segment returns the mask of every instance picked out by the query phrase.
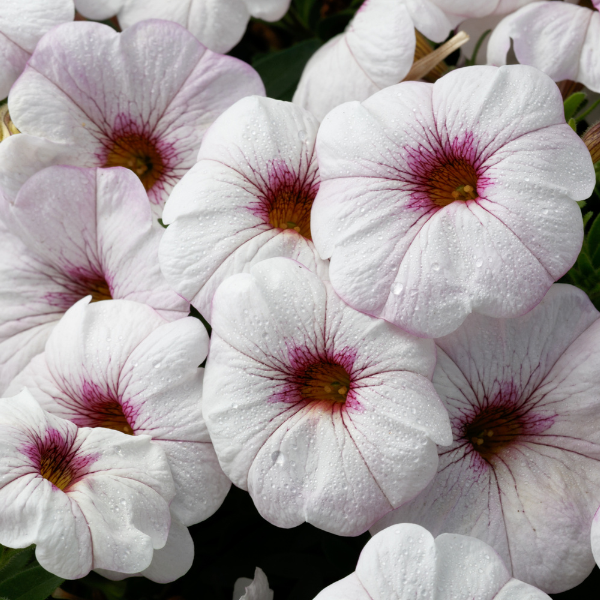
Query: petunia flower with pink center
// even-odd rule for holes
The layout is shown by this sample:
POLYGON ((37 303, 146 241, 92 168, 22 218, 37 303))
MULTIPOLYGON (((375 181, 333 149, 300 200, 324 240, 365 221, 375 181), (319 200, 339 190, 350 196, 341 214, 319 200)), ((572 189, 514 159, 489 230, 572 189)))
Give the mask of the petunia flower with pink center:
POLYGON ((6 386, 31 359, 42 351, 51 331, 66 310, 82 298, 91 295, 93 301, 115 298, 128 299, 147 304, 169 321, 188 315, 189 304, 169 287, 160 272, 158 261, 158 247, 162 231, 152 226, 152 216, 143 186, 131 172, 122 168, 96 169, 56 166, 42 171, 27 181, 10 207, 0 240, 0 391, 6 386))
MULTIPOLYGON (((520 63, 533 66, 547 74, 555 81, 569 80, 580 82, 593 91, 600 93, 600 13, 596 10, 564 2, 549 2, 543 1, 530 4, 503 19, 492 34, 489 41, 487 57, 488 63, 499 66, 506 64, 506 57, 512 43, 516 57, 520 63)), ((597 10, 600 5, 596 2, 595 6, 597 10)))
POLYGON ((534 308, 552 284, 572 266, 581 248, 583 233, 581 211, 575 201, 590 197, 596 181, 590 153, 577 135, 565 122, 562 98, 555 84, 544 74, 530 67, 517 65, 506 67, 471 67, 455 70, 434 83, 407 82, 385 89, 362 103, 347 103, 336 108, 323 120, 316 140, 321 182, 311 217, 313 240, 322 258, 330 258, 329 278, 336 292, 353 308, 392 322, 415 334, 434 337, 450 334, 472 311, 495 317, 514 317, 534 308))
POLYGON ((161 269, 168 282, 195 306, 206 319, 211 320, 211 302, 216 289, 227 276, 249 270, 252 265, 267 258, 281 256, 296 260, 326 279, 328 264, 318 256, 311 238, 311 208, 320 183, 314 146, 318 124, 310 114, 290 103, 254 96, 241 100, 221 115, 207 133, 201 147, 197 163, 175 188, 166 205, 163 219, 169 226, 165 232, 159 250, 161 269))
POLYGON ((366 0, 359 9, 344 33, 334 37, 315 53, 307 63, 293 98, 293 102, 306 109, 320 121, 334 107, 345 102, 355 100, 362 101, 383 88, 399 83, 411 69, 415 52, 415 29, 406 6, 400 0, 366 0))
POLYGON ((477 539, 463 535, 443 534, 435 538, 425 528, 412 524, 403 524, 390 527, 374 536, 366 545, 360 555, 355 572, 323 590, 314 600, 372 600, 407 599, 440 600, 550 600, 549 596, 534 587, 512 577, 496 552, 488 545, 477 539))
POLYGON ((488 543, 500 554, 513 576, 550 593, 558 593, 580 584, 589 574, 594 564, 590 542, 590 527, 600 501, 600 431, 596 423, 600 399, 600 315, 583 292, 571 286, 556 283, 537 307, 520 318, 498 319, 472 314, 457 331, 436 341, 438 362, 432 380, 450 415, 454 438, 453 446, 441 450, 438 472, 431 484, 416 499, 383 518, 373 531, 401 522, 419 523, 436 535, 443 532, 471 535, 488 543))
POLYGON ((23 70, 37 43, 42 36, 55 26, 73 20, 75 13, 73 0, 28 0, 24 2, 20 0, 3 0, 0 9, 0 55, 1 59, 0 76, 0 100, 6 98, 12 85, 23 70))
POLYGON ((429 39, 437 43, 442 43, 457 26, 467 20, 487 17, 491 15, 500 15, 509 13, 519 8, 532 0, 399 0, 407 9, 415 28, 429 39))
POLYGON ((155 550, 165 546, 170 524, 169 504, 175 493, 170 471, 164 451, 147 436, 133 437, 106 429, 77 428, 74 424, 43 411, 29 393, 25 391, 16 397, 0 400, 0 543, 12 548, 23 548, 36 544, 36 558, 45 569, 63 578, 74 579, 87 575, 91 569, 111 569, 132 573, 145 569, 150 564, 155 550))
POLYGON ((80 13, 85 17, 96 20, 103 20, 116 16, 123 30, 143 20, 150 19, 163 19, 175 22, 185 27, 199 39, 201 43, 213 51, 226 54, 241 40, 251 17, 267 21, 278 21, 283 17, 289 8, 291 0, 171 0, 167 3, 163 0, 75 0, 75 5, 80 13))
POLYGON ((203 402, 203 414, 223 470, 238 487, 248 490, 262 516, 276 526, 290 528, 306 522, 339 535, 358 535, 386 513, 417 495, 427 485, 437 466, 436 442, 445 446, 451 442, 448 418, 429 380, 435 361, 432 341, 416 338, 384 321, 360 313, 345 305, 328 284, 297 262, 284 258, 273 258, 254 265, 249 272, 229 277, 218 289, 213 300, 211 347, 206 368, 203 402))
POLYGON ((153 571, 143 573, 149 578, 163 582, 171 581, 183 575, 192 564, 193 544, 186 527, 204 520, 213 514, 222 503, 230 487, 230 482, 220 468, 202 416, 202 385, 204 369, 198 369, 208 353, 208 334, 200 321, 190 317, 168 323, 148 306, 125 300, 115 300, 89 304, 89 298, 80 301, 67 312, 50 335, 44 353, 37 356, 9 386, 6 394, 17 393, 26 386, 45 411, 84 427, 113 429, 129 435, 148 435, 166 454, 175 483, 176 495, 170 506, 176 528, 175 532, 184 542, 173 545, 171 552, 163 551, 152 564, 153 571))
POLYGON ((234 58, 215 54, 201 45, 195 37, 179 25, 167 21, 149 20, 137 24, 121 33, 99 23, 77 22, 56 27, 41 40, 9 97, 10 115, 17 129, 27 135, 14 136, 2 144, 1 155, 13 155, 13 161, 20 159, 22 171, 30 169, 31 154, 40 157, 40 143, 45 164, 71 164, 87 167, 125 167, 133 171, 144 184, 155 214, 159 216, 171 188, 195 162, 202 136, 218 115, 239 99, 251 94, 264 95, 264 88, 259 76, 250 66, 234 58), (37 141, 31 136, 43 138, 45 143, 37 141))

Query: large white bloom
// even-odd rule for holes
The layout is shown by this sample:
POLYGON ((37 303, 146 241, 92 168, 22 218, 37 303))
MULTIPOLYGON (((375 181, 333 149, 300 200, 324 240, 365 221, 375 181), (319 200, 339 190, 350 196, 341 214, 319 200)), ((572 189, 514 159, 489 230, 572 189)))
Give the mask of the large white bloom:
POLYGON ((150 564, 154 550, 165 545, 170 525, 169 504, 175 492, 167 460, 163 451, 146 436, 134 437, 106 429, 77 428, 73 423, 44 412, 27 391, 15 397, 0 400, 0 543, 12 548, 23 548, 36 543, 36 559, 47 570, 61 577, 73 579, 85 576, 90 570, 99 568, 131 573, 143 570, 150 564))
POLYGON ((0 7, 0 99, 6 98, 12 85, 24 69, 26 63, 40 38, 55 26, 73 20, 75 12, 73 0, 2 0, 0 7))
MULTIPOLYGON (((34 358, 30 364, 10 385, 7 394, 15 393, 26 386, 45 410, 82 427, 105 427, 133 435, 148 435, 164 450, 169 462, 177 493, 171 505, 174 521, 187 527, 206 519, 221 505, 230 487, 230 482, 220 468, 201 413, 203 369, 198 369, 208 353, 208 334, 199 320, 190 317, 168 323, 149 307, 125 300, 117 300, 89 304, 89 298, 80 301, 67 312, 52 332, 44 353, 34 358)), ((190 536, 184 528, 176 533, 185 541, 178 548, 174 543, 172 553, 162 552, 172 565, 172 570, 163 567, 162 579, 174 580, 188 571, 193 558, 193 547, 190 536)))
POLYGON ((68 308, 85 296, 91 295, 93 300, 117 298, 146 303, 170 321, 188 315, 189 304, 166 285, 158 264, 158 245, 163 231, 152 227, 152 216, 143 186, 131 172, 123 168, 103 169, 86 169, 56 166, 42 171, 26 182, 6 215, 10 227, 4 227, 0 236, 0 391, 37 354, 42 352, 51 330, 68 308))
POLYGON ((186 298, 210 321, 212 297, 220 283, 230 275, 249 270, 252 265, 267 258, 281 256, 295 259, 323 277, 327 277, 327 264, 320 259, 311 240, 310 213, 320 182, 314 147, 318 124, 309 113, 289 103, 255 96, 241 100, 219 117, 203 139, 198 162, 175 188, 165 207, 164 222, 170 224, 164 235, 159 252, 162 271, 169 283, 186 298))
POLYGON ((216 52, 225 53, 232 49, 242 38, 250 17, 254 17, 268 21, 276 21, 283 18, 289 7, 292 0, 117 0, 75 0, 75 4, 79 12, 88 18, 99 20, 103 20, 116 15, 120 26, 124 29, 140 21, 148 19, 163 19, 176 22, 185 27, 210 49, 216 52))
POLYGON ((211 348, 206 368, 203 411, 222 468, 238 487, 248 489, 261 515, 277 526, 289 528, 306 521, 322 529, 341 535, 359 535, 376 519, 415 496, 427 485, 437 466, 436 443, 447 445, 451 440, 447 415, 429 380, 435 361, 432 340, 418 339, 385 322, 360 313, 345 305, 330 286, 297 262, 283 258, 273 258, 253 266, 249 273, 231 276, 218 288, 213 301, 211 348))
POLYGON ((435 538, 426 530, 417 525, 403 524, 391 527, 377 534, 367 543, 361 554, 354 573, 323 590, 314 600, 409 600, 551 600, 542 591, 511 577, 501 559, 492 548, 480 540, 463 535, 443 534, 435 538))
POLYGON ((264 93, 263 85, 257 73, 248 65, 234 58, 218 55, 208 50, 180 25, 166 21, 151 20, 142 22, 119 34, 106 25, 86 22, 69 23, 55 28, 40 41, 19 80, 12 88, 8 101, 11 118, 23 135, 13 136, 0 145, 0 184, 7 194, 13 179, 20 180, 19 172, 29 173, 49 164, 71 164, 88 167, 125 166, 137 174, 146 189, 155 214, 159 216, 171 188, 195 162, 202 135, 220 113, 244 96, 264 93), (17 174, 10 173, 11 165, 17 165, 17 174))
POLYGON ((334 107, 344 102, 355 100, 362 101, 381 89, 400 82, 410 70, 415 52, 415 29, 407 9, 400 0, 367 0, 362 5, 344 33, 333 38, 312 56, 305 68, 292 101, 308 110, 320 121, 334 107))
POLYGON ((596 92, 600 92, 600 12, 565 2, 535 2, 506 17, 495 29, 489 41, 487 58, 489 64, 500 65, 506 64, 506 57, 512 42, 515 54, 520 63, 533 66, 547 74, 555 81, 570 80, 579 82, 596 92))
POLYGON ((445 532, 473 535, 494 546, 515 577, 554 594, 578 585, 590 572, 594 563, 590 546, 591 521, 600 503, 600 431, 598 424, 600 397, 600 315, 583 292, 571 286, 555 284, 538 307, 521 317, 505 321, 472 314, 456 332, 437 341, 438 359, 433 382, 450 414, 455 443, 441 452, 438 474, 428 488, 413 501, 385 517, 375 530, 391 523, 410 522, 426 526, 434 535, 445 532))
POLYGON ((333 110, 322 123, 316 140, 321 183, 313 208, 311 226, 315 244, 322 258, 331 258, 329 277, 334 288, 346 302, 358 310, 384 318, 416 334, 436 337, 453 332, 470 312, 499 317, 510 317, 525 313, 538 303, 550 286, 570 268, 579 253, 583 235, 581 212, 575 201, 587 198, 595 186, 595 174, 587 147, 565 122, 562 99, 556 86, 546 75, 528 66, 504 67, 472 67, 455 70, 433 84, 409 81, 383 90, 362 103, 348 103, 333 110))

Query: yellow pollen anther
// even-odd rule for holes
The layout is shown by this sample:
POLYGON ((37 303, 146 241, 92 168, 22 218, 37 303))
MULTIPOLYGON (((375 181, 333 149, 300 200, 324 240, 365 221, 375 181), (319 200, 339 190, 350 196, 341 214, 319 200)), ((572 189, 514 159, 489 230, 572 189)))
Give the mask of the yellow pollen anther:
POLYGON ((473 438, 472 441, 474 444, 481 445, 484 443, 484 440, 480 438, 473 438))
POLYGON ((467 193, 468 193, 472 192, 474 188, 473 187, 469 185, 465 185, 464 187, 464 191, 467 193))
POLYGON ((345 395, 347 393, 348 389, 346 387, 342 386, 342 387, 338 389, 338 394, 343 395, 345 395))
POLYGON ((488 437, 492 437, 493 435, 493 430, 489 430, 487 433, 488 437))
POLYGON ((330 393, 332 390, 333 389, 329 386, 328 385, 324 386, 324 389, 326 393, 330 393))
POLYGON ((299 233, 300 232, 300 228, 301 227, 297 226, 293 228, 295 231, 299 233))
POLYGON ((458 199, 460 197, 460 193, 456 190, 452 192, 452 196, 454 199, 458 199))
POLYGON ((282 222, 281 221, 280 228, 285 230, 288 227, 287 222, 282 222))

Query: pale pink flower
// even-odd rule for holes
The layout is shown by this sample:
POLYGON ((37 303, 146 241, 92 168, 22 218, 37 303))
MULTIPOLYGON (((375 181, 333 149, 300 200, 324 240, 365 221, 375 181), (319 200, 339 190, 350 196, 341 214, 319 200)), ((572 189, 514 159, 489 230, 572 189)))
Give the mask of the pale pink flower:
POLYGON ((307 63, 293 98, 293 102, 306 109, 320 120, 334 107, 344 102, 355 100, 362 101, 381 89, 400 82, 407 74, 412 66, 415 50, 415 30, 407 9, 400 0, 366 0, 360 8, 344 33, 333 38, 315 53, 307 63))
POLYGON ((249 270, 252 265, 267 258, 281 256, 294 259, 316 272, 323 278, 327 278, 327 263, 318 256, 311 239, 310 213, 320 182, 314 147, 318 124, 309 113, 289 103, 255 96, 241 100, 221 115, 205 135, 196 164, 175 188, 166 205, 163 220, 170 225, 164 234, 159 253, 161 268, 168 282, 195 306, 206 319, 211 320, 211 302, 216 289, 227 276, 249 270))
POLYGON ((0 400, 0 543, 12 548, 24 548, 35 543, 37 561, 47 570, 61 577, 72 579, 83 577, 92 569, 111 569, 132 573, 145 569, 151 562, 154 550, 165 546, 170 525, 169 504, 174 495, 173 482, 164 452, 146 436, 134 437, 106 429, 77 428, 74 424, 44 412, 28 392, 24 392, 15 397, 0 400))
POLYGON ((444 532, 472 535, 491 545, 502 557, 513 576, 553 594, 578 585, 588 576, 594 564, 590 543, 591 522, 600 502, 600 431, 597 418, 600 404, 600 315, 583 292, 569 285, 555 284, 537 307, 522 317, 504 320, 472 314, 456 332, 436 341, 438 361, 432 381, 450 414, 455 442, 450 448, 441 450, 437 477, 415 500, 387 516, 373 529, 378 530, 392 523, 407 522, 422 524, 435 535, 444 532))
POLYGON ((23 70, 37 43, 42 36, 55 26, 73 20, 75 13, 73 0, 2 0, 0 7, 0 99, 6 98, 12 85, 23 70))
MULTIPOLYGON (((164 203, 173 186, 194 163, 203 134, 220 113, 244 96, 264 93, 264 87, 257 73, 248 65, 234 58, 215 54, 200 44, 195 37, 179 25, 166 21, 151 20, 138 23, 120 34, 100 23, 76 22, 56 27, 41 40, 9 97, 10 114, 15 125, 24 135, 13 136, 0 145, 0 164, 9 156, 26 172, 52 164, 71 164, 88 167, 124 166, 136 173, 146 189, 155 214, 159 217, 164 203), (32 135, 45 139, 38 142, 32 135)), ((6 173, 0 180, 4 189, 7 185, 4 179, 19 176, 6 173)))
POLYGON ((39 172, 23 186, 7 215, 11 231, 5 228, 0 236, 0 390, 4 389, 13 378, 34 356, 42 351, 52 329, 67 309, 80 299, 91 294, 93 300, 113 298, 128 299, 147 304, 169 321, 188 315, 189 304, 169 288, 160 272, 158 261, 158 247, 162 231, 152 226, 152 217, 146 194, 139 180, 127 169, 88 169, 56 166, 39 172))
MULTIPOLYGON (((89 304, 89 298, 80 301, 67 312, 50 335, 44 353, 36 357, 10 385, 6 394, 15 393, 26 387, 46 411, 83 427, 104 427, 132 435, 149 435, 167 456, 175 484, 176 495, 170 506, 174 519, 181 529, 204 520, 213 514, 222 503, 230 487, 230 482, 220 468, 201 413, 203 369, 198 369, 208 353, 208 334, 200 321, 191 317, 168 323, 148 306, 124 300, 115 300, 89 304)), ((158 559, 169 560, 172 568, 162 567, 162 581, 171 581, 183 575, 192 564, 193 544, 187 530, 171 532, 183 540, 183 544, 172 544, 172 551, 164 550, 158 559)))
POLYGON ((429 381, 435 361, 432 341, 416 338, 389 324, 353 310, 341 301, 329 285, 294 260, 273 258, 254 265, 248 273, 231 276, 217 290, 213 302, 211 347, 207 363, 202 411, 223 470, 237 486, 248 490, 262 516, 277 526, 289 528, 306 521, 322 529, 341 535, 358 535, 381 516, 417 495, 427 484, 437 468, 436 443, 448 445, 451 440, 447 415, 429 381))
POLYGON ((555 81, 570 80, 580 82, 593 91, 600 92, 600 17, 599 11, 563 2, 535 2, 506 17, 495 29, 489 41, 487 58, 489 63, 499 66, 506 64, 506 57, 512 43, 515 54, 520 63, 533 66, 547 74, 555 81))
POLYGON ((116 16, 122 29, 128 28, 140 21, 148 19, 163 19, 175 22, 185 27, 199 39, 202 44, 216 52, 225 53, 232 49, 241 39, 246 29, 249 19, 253 17, 267 21, 277 21, 283 17, 289 8, 291 0, 109 0, 75 0, 75 5, 80 13, 88 18, 102 20, 116 16))
POLYGON ((368 542, 361 553, 355 572, 322 591, 314 600, 387 600, 393 599, 454 600, 550 600, 549 596, 532 586, 512 578, 501 559, 492 548, 480 540, 463 535, 443 534, 435 538, 424 528, 413 524, 404 524, 391 527, 377 534, 368 542))
POLYGON ((322 123, 316 140, 321 183, 314 205, 311 219, 314 244, 322 258, 330 258, 329 278, 337 293, 354 308, 390 321, 418 335, 438 337, 454 331, 471 311, 497 317, 513 317, 527 312, 540 301, 551 285, 569 269, 578 256, 583 237, 582 214, 575 200, 587 199, 595 186, 595 175, 589 151, 574 131, 565 123, 562 98, 555 84, 544 74, 528 66, 470 67, 451 72, 434 84, 407 82, 383 90, 362 103, 348 103, 333 110, 322 123))

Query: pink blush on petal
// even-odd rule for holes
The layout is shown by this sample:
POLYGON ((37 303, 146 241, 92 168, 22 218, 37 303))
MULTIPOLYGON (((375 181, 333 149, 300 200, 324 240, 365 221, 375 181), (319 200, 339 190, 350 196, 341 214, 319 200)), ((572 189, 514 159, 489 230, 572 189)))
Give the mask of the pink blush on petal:
POLYGON ((61 292, 49 292, 42 297, 52 306, 67 310, 81 299, 89 295, 92 295, 92 302, 112 299, 112 291, 111 278, 105 274, 92 271, 82 268, 71 268, 65 269, 64 276, 57 281, 65 290, 61 292))
POLYGON ((83 478, 89 471, 88 467, 99 459, 99 455, 80 455, 75 444, 75 434, 66 436, 55 429, 51 428, 46 431, 43 439, 36 437, 32 442, 21 447, 21 452, 31 460, 33 466, 42 477, 52 483, 54 487, 67 492, 69 488, 83 478))

